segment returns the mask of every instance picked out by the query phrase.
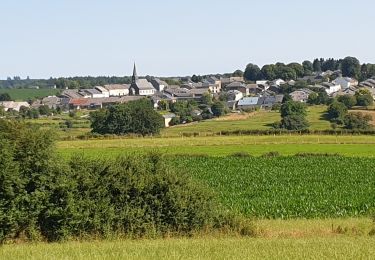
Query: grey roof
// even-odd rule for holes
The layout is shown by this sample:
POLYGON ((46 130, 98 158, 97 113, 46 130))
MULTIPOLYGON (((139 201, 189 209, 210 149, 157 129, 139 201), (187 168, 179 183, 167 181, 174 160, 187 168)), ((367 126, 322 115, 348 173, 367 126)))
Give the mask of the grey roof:
POLYGON ((152 90, 154 89, 153 85, 149 82, 148 83, 147 79, 138 79, 135 84, 136 84, 139 89, 142 90, 152 90))
POLYGON ((238 106, 254 106, 258 104, 259 98, 260 97, 246 97, 238 101, 238 106))
POLYGON ((246 87, 246 86, 245 84, 241 82, 236 81, 234 82, 233 82, 227 85, 226 88, 231 88, 242 87, 246 87))
POLYGON ((92 95, 95 94, 101 94, 103 93, 96 89, 84 89, 83 91, 92 95))
POLYGON ((111 84, 109 85, 104 85, 104 88, 108 90, 126 89, 129 89, 130 87, 130 85, 128 84, 111 84))

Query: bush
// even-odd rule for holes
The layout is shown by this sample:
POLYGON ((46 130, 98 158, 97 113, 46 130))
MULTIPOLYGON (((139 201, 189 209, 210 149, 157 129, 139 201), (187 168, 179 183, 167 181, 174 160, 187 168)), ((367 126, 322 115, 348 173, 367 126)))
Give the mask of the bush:
POLYGON ((282 118, 280 125, 280 127, 289 130, 304 130, 308 128, 309 126, 309 124, 305 117, 302 115, 289 115, 291 116, 286 116, 282 118))
POLYGON ((282 155, 277 151, 272 151, 267 153, 266 153, 261 156, 263 157, 278 157, 282 155))
POLYGON ((247 152, 238 152, 231 154, 230 157, 246 158, 253 157, 247 152))
POLYGON ((328 119, 332 122, 334 122, 338 124, 342 124, 347 113, 347 108, 343 103, 335 101, 329 106, 327 111, 328 119))
POLYGON ((102 238, 115 237, 127 237, 134 238, 163 236, 167 234, 190 235, 200 231, 226 228, 223 223, 231 222, 231 229, 245 235, 252 234, 251 226, 242 224, 224 213, 212 192, 194 181, 190 177, 167 166, 163 157, 157 154, 124 156, 113 160, 88 159, 78 155, 67 161, 62 161, 55 156, 52 133, 32 128, 24 124, 8 121, 0 121, 0 243, 13 239, 44 240, 52 241, 90 237, 102 238))
POLYGON ((367 130, 372 129, 372 125, 369 123, 373 120, 372 119, 371 115, 364 115, 363 113, 359 112, 355 113, 350 113, 347 115, 346 116, 344 120, 344 128, 354 130, 360 129, 363 130, 367 130))

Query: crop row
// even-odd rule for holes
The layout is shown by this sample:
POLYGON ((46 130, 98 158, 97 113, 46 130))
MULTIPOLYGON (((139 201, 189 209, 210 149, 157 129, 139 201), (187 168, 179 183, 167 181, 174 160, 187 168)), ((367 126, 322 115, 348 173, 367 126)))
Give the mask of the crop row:
POLYGON ((375 207, 375 160, 370 158, 349 158, 328 156, 330 157, 282 157, 270 158, 202 157, 174 157, 171 162, 181 171, 187 171, 194 177, 214 189, 218 194, 222 202, 228 209, 242 213, 246 215, 264 218, 303 218, 361 216, 369 214, 375 207))

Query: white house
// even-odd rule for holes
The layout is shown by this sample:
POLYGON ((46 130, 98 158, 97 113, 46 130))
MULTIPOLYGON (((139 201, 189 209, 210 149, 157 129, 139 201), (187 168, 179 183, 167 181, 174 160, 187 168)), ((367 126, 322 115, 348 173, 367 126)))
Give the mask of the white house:
POLYGON ((340 85, 333 83, 322 83, 321 85, 323 86, 327 94, 330 95, 341 90, 341 85, 340 85))
POLYGON ((109 91, 103 87, 99 86, 97 86, 94 88, 101 92, 104 98, 106 98, 110 96, 109 93, 109 91))
POLYGON ((1 101, 0 104, 0 106, 4 108, 4 111, 8 111, 11 110, 19 112, 21 107, 25 107, 28 108, 30 107, 29 103, 25 102, 21 102, 7 101, 1 101))
POLYGON ((284 84, 287 83, 283 80, 281 79, 277 79, 271 82, 273 83, 270 85, 275 85, 279 86, 284 84))
POLYGON ((306 103, 308 99, 310 94, 314 92, 308 89, 301 89, 299 90, 293 91, 290 95, 293 101, 297 102, 301 102, 306 103))
POLYGON ((80 91, 80 94, 84 96, 84 98, 105 98, 106 96, 106 95, 102 93, 102 92, 95 88, 93 89, 85 89, 80 91))
POLYGON ((267 85, 268 81, 266 80, 259 80, 255 82, 257 83, 255 84, 260 85, 267 85))
POLYGON ((105 85, 104 88, 108 90, 110 98, 111 97, 118 97, 125 96, 129 95, 129 91, 130 85, 126 84, 112 84, 108 85, 105 85))
POLYGON ((244 96, 242 92, 237 90, 230 90, 227 92, 228 98, 228 100, 234 101, 238 101, 242 99, 244 96))
POLYGON ((340 85, 342 89, 346 89, 350 87, 353 87, 358 86, 358 81, 354 79, 347 77, 337 77, 333 82, 334 84, 339 85, 340 85))

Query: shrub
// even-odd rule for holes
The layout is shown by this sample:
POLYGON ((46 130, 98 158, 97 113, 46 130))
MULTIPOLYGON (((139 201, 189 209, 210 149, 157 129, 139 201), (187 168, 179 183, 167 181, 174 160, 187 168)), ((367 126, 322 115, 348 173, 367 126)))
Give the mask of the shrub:
POLYGON ((363 113, 359 112, 355 113, 350 113, 344 117, 344 128, 354 130, 360 129, 363 130, 367 130, 372 128, 372 125, 369 123, 373 120, 372 119, 371 115, 364 115, 363 113))
POLYGON ((248 158, 252 156, 247 152, 237 152, 230 155, 230 157, 246 158, 248 158))
POLYGON ((263 157, 278 157, 282 155, 277 151, 272 151, 267 153, 266 153, 261 156, 263 157))

